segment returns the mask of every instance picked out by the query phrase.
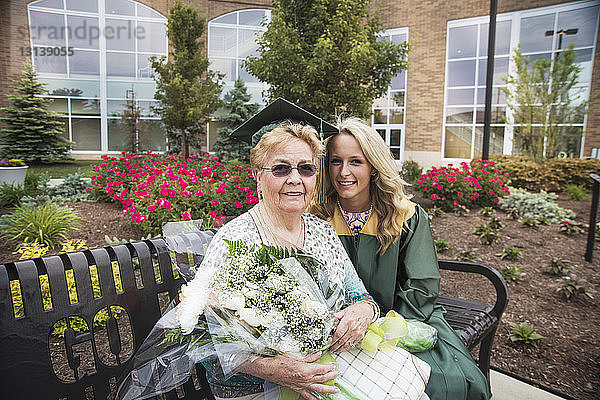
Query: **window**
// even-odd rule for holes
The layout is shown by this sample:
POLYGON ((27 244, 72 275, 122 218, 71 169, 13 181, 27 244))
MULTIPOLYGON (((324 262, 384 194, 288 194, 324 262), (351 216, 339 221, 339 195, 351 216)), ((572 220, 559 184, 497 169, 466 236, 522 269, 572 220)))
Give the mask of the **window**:
MULTIPOLYGON (((448 35, 445 102, 444 158, 471 159, 481 153, 481 141, 483 129, 483 113, 485 102, 485 92, 487 60, 487 41, 488 23, 483 19, 477 22, 449 24, 448 35)), ((494 85, 493 98, 495 123, 502 124, 506 106, 500 88, 504 84, 503 78, 508 72, 509 49, 511 26, 511 21, 498 17, 497 22, 494 70, 494 85)), ((494 126, 490 144, 492 153, 502 152, 503 128, 494 126)))
MULTIPOLYGON (((402 71, 393 77, 390 85, 386 93, 381 97, 375 100, 372 107, 373 114, 372 119, 372 125, 385 141, 389 148, 394 158, 401 161, 403 158, 404 148, 405 114, 406 78, 406 71, 402 71)), ((400 43, 405 42, 408 38, 408 29, 406 28, 387 30, 379 39, 400 43)))
POLYGON ((208 53, 211 69, 223 73, 225 82, 222 94, 227 94, 233 87, 236 79, 241 78, 246 84, 248 91, 252 96, 251 102, 264 103, 262 93, 266 88, 266 84, 261 82, 242 67, 242 61, 247 57, 257 55, 257 40, 265 30, 263 23, 270 21, 271 11, 264 9, 251 9, 237 11, 223 15, 212 20, 208 24, 208 53))
MULTIPOLYGON (((580 87, 574 89, 587 98, 589 91, 593 61, 595 35, 600 7, 593 2, 556 6, 498 15, 497 20, 492 99, 492 114, 490 144, 490 154, 517 154, 513 147, 513 138, 518 142, 518 127, 511 124, 511 113, 501 88, 505 86, 504 79, 511 67, 511 51, 520 43, 523 54, 529 57, 531 61, 543 57, 552 57, 571 43, 574 43, 578 62, 582 69, 579 77, 580 87)), ((447 40, 443 157, 447 159, 473 159, 481 156, 482 145, 487 60, 488 18, 476 18, 467 20, 450 21, 448 25, 447 40)), ((565 128, 566 135, 559 140, 564 150, 569 156, 580 157, 583 139, 580 135, 585 125, 585 117, 579 123, 565 128)))
MULTIPOLYGON (((154 104, 155 85, 149 60, 150 56, 167 56, 166 18, 149 7, 130 0, 41 0, 28 5, 33 65, 54 100, 53 109, 64 114, 67 128, 66 136, 75 142, 74 153, 120 151, 124 149, 123 145, 115 145, 111 138, 112 126, 120 124, 120 114, 124 109, 115 104, 125 104, 128 90, 134 90, 138 103, 146 108, 154 104), (47 47, 62 47, 72 50, 67 54, 42 55, 42 50, 35 51, 47 47)), ((164 131, 158 117, 147 111, 141 118, 152 134, 147 143, 148 149, 161 151, 165 149, 164 131)))

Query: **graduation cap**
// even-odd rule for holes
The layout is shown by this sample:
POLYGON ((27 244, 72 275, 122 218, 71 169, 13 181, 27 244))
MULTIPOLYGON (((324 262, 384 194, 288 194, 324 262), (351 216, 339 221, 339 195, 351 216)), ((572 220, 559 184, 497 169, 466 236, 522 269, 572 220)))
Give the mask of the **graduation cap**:
POLYGON ((232 132, 230 136, 238 138, 250 144, 254 147, 258 142, 264 133, 269 132, 285 120, 289 120, 296 123, 304 123, 313 126, 323 139, 339 132, 336 127, 311 113, 282 98, 277 99, 241 125, 232 132))

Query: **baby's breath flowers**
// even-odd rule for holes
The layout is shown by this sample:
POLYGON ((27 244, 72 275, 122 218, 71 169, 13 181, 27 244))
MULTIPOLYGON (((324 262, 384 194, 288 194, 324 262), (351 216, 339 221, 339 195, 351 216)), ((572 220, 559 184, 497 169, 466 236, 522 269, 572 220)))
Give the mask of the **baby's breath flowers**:
POLYGON ((293 353, 308 354, 327 348, 334 326, 334 321, 318 286, 302 266, 298 258, 286 250, 272 246, 254 245, 239 241, 232 242, 226 241, 229 246, 229 252, 222 266, 217 269, 210 279, 203 279, 205 283, 192 282, 195 301, 188 298, 189 287, 183 294, 187 294, 181 305, 180 323, 184 333, 192 332, 197 321, 197 317, 207 303, 211 308, 219 308, 242 323, 237 325, 244 326, 259 342, 261 347, 265 347, 278 353, 293 353), (213 304, 210 299, 216 300, 213 304))

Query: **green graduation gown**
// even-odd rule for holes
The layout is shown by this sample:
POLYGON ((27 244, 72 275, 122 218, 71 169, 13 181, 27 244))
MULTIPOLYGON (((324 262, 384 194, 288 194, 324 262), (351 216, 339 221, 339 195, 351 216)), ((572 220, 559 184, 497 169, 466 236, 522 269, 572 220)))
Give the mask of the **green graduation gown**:
POLYGON ((352 232, 337 206, 331 222, 335 229, 367 289, 380 306, 383 314, 392 308, 408 319, 418 319, 438 329, 438 341, 434 348, 415 355, 428 363, 431 367, 430 381, 425 389, 431 400, 458 400, 463 399, 474 400, 489 399, 491 395, 486 379, 477 366, 471 355, 458 336, 444 318, 445 309, 435 303, 440 289, 440 273, 429 221, 427 214, 420 206, 416 205, 410 214, 399 239, 382 254, 378 254, 379 243, 376 238, 377 216, 373 213, 360 232, 357 245, 352 232))

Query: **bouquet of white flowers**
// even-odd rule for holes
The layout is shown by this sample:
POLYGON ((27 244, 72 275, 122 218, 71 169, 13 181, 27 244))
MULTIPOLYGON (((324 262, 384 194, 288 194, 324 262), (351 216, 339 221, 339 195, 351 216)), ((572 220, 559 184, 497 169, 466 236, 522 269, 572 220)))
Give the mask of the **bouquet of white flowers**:
MULTIPOLYGON (((172 306, 158 322, 135 356, 133 370, 119 386, 118 399, 143 399, 171 390, 188 379, 195 363, 217 356, 224 378, 232 377, 244 362, 258 355, 296 354, 307 355, 327 348, 335 327, 334 313, 344 305, 344 289, 329 280, 327 270, 313 257, 277 247, 224 240, 230 248, 226 258, 217 268, 203 268, 199 263, 191 266, 190 257, 179 254, 177 266, 182 277, 196 277, 182 288, 182 302, 172 306)), ((166 239, 169 247, 176 252, 189 251, 189 243, 181 245, 181 240, 172 237, 166 239)), ((196 232, 202 239, 199 243, 207 244, 211 233, 196 232)), ((205 246, 193 249, 197 260, 204 254, 205 246)))
MULTIPOLYGON (((186 288, 181 306, 181 334, 192 333, 198 325, 198 310, 204 310, 204 319, 214 340, 213 344, 225 377, 231 376, 251 355, 273 355, 282 354, 307 355, 327 348, 335 326, 335 321, 323 293, 312 276, 326 276, 326 271, 314 258, 273 246, 249 244, 241 241, 225 241, 229 247, 229 252, 223 264, 212 276, 206 284, 186 288)), ((340 289, 328 288, 326 294, 344 296, 340 289)))

